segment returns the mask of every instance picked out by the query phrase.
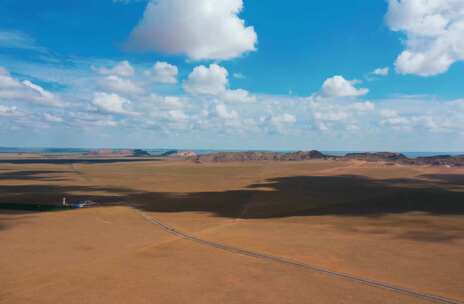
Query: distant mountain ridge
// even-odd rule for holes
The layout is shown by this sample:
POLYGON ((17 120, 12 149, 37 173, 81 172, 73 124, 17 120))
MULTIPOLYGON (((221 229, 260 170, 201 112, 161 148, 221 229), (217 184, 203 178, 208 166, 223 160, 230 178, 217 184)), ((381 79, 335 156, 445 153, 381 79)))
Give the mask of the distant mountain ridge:
POLYGON ((414 165, 449 166, 464 166, 464 155, 453 156, 449 155, 444 155, 413 158, 409 158, 402 153, 388 152, 372 152, 349 153, 344 156, 337 156, 325 154, 316 150, 311 151, 285 152, 258 152, 254 151, 236 152, 219 152, 199 155, 192 151, 173 151, 165 156, 179 159, 192 160, 196 162, 214 162, 212 163, 231 162, 264 161, 294 161, 317 160, 324 160, 328 159, 337 160, 355 160, 371 162, 384 162, 393 164, 414 165))
POLYGON ((38 154, 50 153, 49 157, 54 154, 78 154, 89 157, 107 157, 111 158, 124 157, 160 157, 189 160, 197 162, 234 162, 257 161, 299 161, 319 159, 346 160, 356 160, 372 162, 384 162, 392 164, 415 165, 448 166, 464 166, 464 153, 460 155, 453 152, 443 154, 428 152, 401 153, 391 152, 332 152, 321 152, 316 150, 308 151, 286 152, 258 151, 239 151, 225 152, 210 150, 195 150, 157 149, 153 150, 131 149, 95 149, 95 150, 80 148, 32 148, 0 147, 0 153, 40 153, 38 154))

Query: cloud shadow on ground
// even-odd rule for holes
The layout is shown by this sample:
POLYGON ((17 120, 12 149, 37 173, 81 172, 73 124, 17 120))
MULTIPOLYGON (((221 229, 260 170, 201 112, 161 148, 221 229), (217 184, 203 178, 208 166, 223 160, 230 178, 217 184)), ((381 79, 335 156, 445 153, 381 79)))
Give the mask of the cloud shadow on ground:
MULTIPOLYGON (((94 200, 104 206, 119 204, 128 204, 141 210, 153 212, 207 212, 219 217, 253 219, 262 219, 298 216, 319 216, 324 215, 378 217, 389 214, 398 214, 410 212, 423 212, 434 215, 464 215, 464 175, 444 175, 437 174, 414 179, 386 179, 380 180, 354 175, 328 176, 297 176, 273 178, 260 183, 250 185, 243 189, 218 192, 171 193, 161 192, 138 191, 131 189, 91 186, 27 185, 0 185, 0 215, 3 209, 23 210, 26 212, 55 210, 64 196, 70 201, 94 200)), ((438 240, 447 237, 442 235, 426 235, 419 231, 409 233, 410 238, 438 240)), ((25 171, 19 175, 32 180, 35 175, 25 171)))

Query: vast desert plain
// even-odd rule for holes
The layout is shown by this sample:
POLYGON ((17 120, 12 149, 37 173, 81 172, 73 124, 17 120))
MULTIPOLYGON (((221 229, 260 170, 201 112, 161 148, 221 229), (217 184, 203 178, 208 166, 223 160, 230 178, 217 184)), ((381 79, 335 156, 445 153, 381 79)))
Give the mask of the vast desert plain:
POLYGON ((5 155, 0 162, 0 266, 0 303, 326 303, 464 303, 464 168, 454 168, 392 164, 354 160, 316 160, 297 162, 196 163, 191 161, 151 159, 111 159, 90 161, 82 159, 43 161, 40 157, 5 155), (93 200, 99 204, 90 208, 62 210, 48 206, 61 203, 63 196, 70 202, 93 200))

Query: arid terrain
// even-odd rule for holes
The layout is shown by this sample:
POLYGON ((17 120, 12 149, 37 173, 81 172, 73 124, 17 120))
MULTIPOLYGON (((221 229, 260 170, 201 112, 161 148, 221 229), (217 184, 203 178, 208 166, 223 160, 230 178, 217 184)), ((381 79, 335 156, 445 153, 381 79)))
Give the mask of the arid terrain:
POLYGON ((179 160, 116 158, 91 160, 66 156, 44 159, 37 155, 1 155, 0 169, 0 303, 343 303, 464 303, 464 167, 402 165, 353 159, 349 160, 263 161, 208 163, 179 160), (70 203, 89 199, 98 203, 96 207, 71 210, 57 208, 65 196, 70 203))

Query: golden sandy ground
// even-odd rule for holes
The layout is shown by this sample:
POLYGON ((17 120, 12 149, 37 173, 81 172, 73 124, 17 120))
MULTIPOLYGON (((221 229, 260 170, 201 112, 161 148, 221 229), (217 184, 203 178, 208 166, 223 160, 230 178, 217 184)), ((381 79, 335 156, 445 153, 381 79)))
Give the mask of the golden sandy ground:
POLYGON ((59 202, 64 195, 71 201, 90 198, 102 203, 100 207, 60 212, 0 211, 0 303, 430 303, 412 297, 346 280, 294 266, 232 253, 193 242, 168 233, 142 216, 141 212, 180 230, 211 241, 310 264, 327 269, 384 282, 420 292, 434 294, 464 302, 464 169, 396 166, 359 162, 333 161, 313 161, 297 163, 195 164, 189 162, 151 161, 134 163, 85 164, 0 164, 0 203, 38 203, 59 202))

